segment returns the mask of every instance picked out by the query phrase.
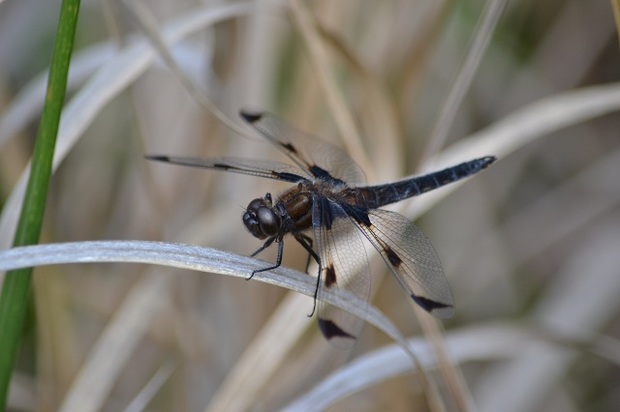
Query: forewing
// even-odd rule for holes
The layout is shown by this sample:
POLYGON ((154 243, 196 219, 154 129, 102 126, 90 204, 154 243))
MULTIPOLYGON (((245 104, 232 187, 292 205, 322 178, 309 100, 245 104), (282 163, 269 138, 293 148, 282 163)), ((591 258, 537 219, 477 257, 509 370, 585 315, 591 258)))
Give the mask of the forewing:
POLYGON ((231 157, 209 158, 179 157, 162 155, 151 155, 146 157, 146 159, 186 166, 219 170, 238 173, 294 183, 308 180, 301 176, 302 171, 296 167, 283 163, 231 157))
POLYGON ((322 298, 328 290, 334 292, 337 298, 339 291, 345 290, 359 297, 362 301, 367 302, 370 290, 370 278, 369 267, 364 246, 364 239, 360 232, 356 229, 350 218, 339 205, 325 198, 315 199, 313 213, 313 222, 316 245, 321 262, 321 279, 318 292, 318 318, 320 330, 328 341, 338 347, 346 348, 351 346, 359 335, 363 326, 364 321, 356 316, 325 302, 322 298))
POLYGON ((360 224, 359 226, 370 241, 380 253, 393 274, 417 304, 430 313, 438 318, 445 319, 452 317, 454 313, 454 300, 448 283, 443 272, 440 260, 430 241, 423 232, 403 216, 397 213, 378 209, 369 211, 368 215, 370 224, 360 224))
POLYGON ((292 127, 275 115, 268 113, 251 113, 241 111, 241 117, 271 143, 288 156, 292 161, 306 172, 309 177, 327 179, 333 178, 338 181, 350 184, 359 184, 365 182, 365 176, 362 170, 344 150, 323 140, 300 131, 292 127))

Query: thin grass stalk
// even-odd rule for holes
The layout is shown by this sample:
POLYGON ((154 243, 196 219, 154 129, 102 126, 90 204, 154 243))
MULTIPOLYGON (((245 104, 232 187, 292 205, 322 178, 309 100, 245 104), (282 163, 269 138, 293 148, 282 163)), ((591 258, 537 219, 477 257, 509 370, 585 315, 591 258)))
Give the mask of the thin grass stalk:
POLYGON ((374 170, 369 167, 370 163, 367 156, 363 150, 362 140, 343 96, 338 90, 335 80, 329 71, 330 64, 326 51, 311 14, 299 0, 290 1, 291 11, 307 49, 310 62, 316 72, 318 80, 325 94, 327 105, 334 114, 334 120, 344 144, 347 150, 372 180, 374 176, 374 170))
MULTIPOLYGON (((52 172, 52 163, 62 108, 65 96, 70 62, 80 5, 80 0, 63 0, 61 7, 58 28, 50 68, 46 98, 35 143, 30 174, 16 234, 13 242, 14 246, 30 245, 38 243, 41 230, 49 183, 52 172)), ((0 296, 0 410, 6 409, 7 394, 22 332, 28 301, 28 296, 32 273, 32 267, 8 272, 0 296)))
POLYGON ((486 4, 467 54, 453 86, 450 90, 441 109, 427 146, 424 151, 421 163, 422 164, 435 154, 445 143, 458 111, 466 95, 470 88, 481 61, 486 51, 507 3, 505 0, 490 0, 486 4))

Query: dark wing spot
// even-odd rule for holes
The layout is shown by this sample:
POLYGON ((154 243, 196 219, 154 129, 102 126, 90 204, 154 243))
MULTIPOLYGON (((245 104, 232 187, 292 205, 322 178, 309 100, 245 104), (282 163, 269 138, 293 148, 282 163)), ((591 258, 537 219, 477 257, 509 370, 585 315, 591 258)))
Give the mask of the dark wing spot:
POLYGON ((340 179, 333 177, 328 171, 317 165, 313 165, 308 168, 312 175, 318 179, 329 181, 338 185, 346 185, 346 182, 340 179))
POLYGON ((314 176, 318 178, 329 178, 332 176, 326 170, 316 165, 312 165, 310 168, 310 171, 313 175, 314 176))
POLYGON ((328 340, 335 337, 348 338, 355 339, 355 337, 349 334, 343 330, 337 325, 333 321, 324 319, 319 319, 318 321, 320 329, 324 336, 328 340))
POLYGON ((305 178, 296 174, 287 172, 279 172, 271 171, 272 175, 273 175, 281 180, 288 182, 295 183, 308 181, 305 178))
POLYGON ((162 161, 166 162, 170 162, 170 157, 165 155, 146 155, 145 158, 149 160, 162 161))
POLYGON ((430 299, 412 294, 411 296, 414 301, 425 310, 431 314, 433 310, 447 308, 452 306, 434 301, 430 299))
POLYGON ((320 212, 319 216, 320 220, 319 225, 327 230, 331 230, 334 218, 329 200, 325 197, 319 197, 318 200, 320 208, 319 207, 320 212))
POLYGON ((281 146, 292 153, 296 154, 298 153, 296 149, 292 144, 288 143, 281 143, 281 146))
POLYGON ((263 113, 258 112, 254 113, 248 112, 242 110, 241 112, 240 110, 240 116, 247 122, 251 124, 261 119, 263 115, 263 113))
POLYGON ((325 269, 325 283, 326 287, 330 288, 335 285, 337 280, 336 278, 336 274, 332 263, 325 269))
POLYGON ((224 170, 236 169, 238 169, 230 165, 226 164, 219 163, 214 163, 212 167, 224 170))
POLYGON ((363 225, 369 228, 372 224, 368 215, 368 209, 363 207, 353 205, 344 203, 345 204, 341 204, 342 207, 348 215, 354 219, 358 224, 363 225))
MULTIPOLYGON (((384 250, 387 257, 391 264, 396 268, 398 268, 402 262, 401 258, 389 247, 387 246, 386 245, 384 250)), ((414 297, 415 301, 416 297, 414 297)))

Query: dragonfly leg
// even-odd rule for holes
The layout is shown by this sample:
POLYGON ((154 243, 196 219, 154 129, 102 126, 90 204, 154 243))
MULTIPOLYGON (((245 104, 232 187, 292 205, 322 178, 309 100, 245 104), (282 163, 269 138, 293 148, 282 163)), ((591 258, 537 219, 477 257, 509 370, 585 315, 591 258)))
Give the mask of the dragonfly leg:
POLYGON ((264 250, 268 248, 277 238, 278 237, 271 237, 258 249, 249 256, 254 257, 260 253, 264 250))
POLYGON ((319 274, 317 278, 313 299, 313 307, 311 312, 306 316, 311 317, 315 314, 316 309, 318 296, 318 292, 320 285, 321 275, 320 277, 321 271, 321 265, 319 261, 319 274))
POLYGON ((305 250, 309 253, 305 271, 307 272, 308 270, 311 259, 312 258, 316 261, 319 267, 316 286, 315 288, 313 300, 313 308, 311 312, 307 317, 312 317, 316 309, 316 305, 317 301, 319 285, 320 285, 321 263, 320 258, 317 254, 312 247, 313 239, 307 235, 299 233, 294 235, 295 239, 303 246, 305 250))
POLYGON ((313 248, 313 239, 309 236, 305 234, 301 233, 294 234, 294 238, 303 246, 305 250, 309 253, 305 269, 305 272, 307 272, 312 258, 320 265, 320 258, 316 253, 313 248))
POLYGON ((276 261, 274 265, 261 269, 253 270, 250 276, 245 280, 250 280, 257 273, 263 272, 275 269, 281 265, 283 253, 283 243, 281 237, 272 237, 266 241, 264 245, 252 254, 251 257, 253 257, 267 248, 275 241, 278 245, 278 251, 276 261))

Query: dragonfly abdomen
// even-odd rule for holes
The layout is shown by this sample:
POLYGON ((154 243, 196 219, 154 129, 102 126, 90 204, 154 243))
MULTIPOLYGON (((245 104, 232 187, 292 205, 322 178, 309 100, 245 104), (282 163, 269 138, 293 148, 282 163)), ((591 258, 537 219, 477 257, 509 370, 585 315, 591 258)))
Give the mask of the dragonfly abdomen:
POLYGON ((415 196, 419 195, 476 174, 487 167, 497 159, 492 156, 488 156, 459 164, 455 166, 421 176, 411 177, 392 183, 376 186, 347 189, 356 192, 354 196, 357 202, 370 209, 385 206, 415 196))

